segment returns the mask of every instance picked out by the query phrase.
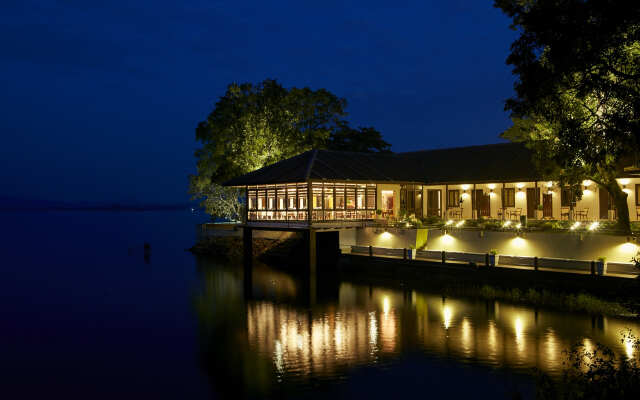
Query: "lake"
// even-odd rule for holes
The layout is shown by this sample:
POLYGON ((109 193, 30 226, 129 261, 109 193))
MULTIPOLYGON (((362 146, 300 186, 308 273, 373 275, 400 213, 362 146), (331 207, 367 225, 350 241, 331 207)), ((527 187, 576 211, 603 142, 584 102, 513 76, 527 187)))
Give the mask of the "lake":
POLYGON ((501 302, 450 297, 390 285, 320 279, 317 298, 312 302, 304 275, 256 263, 249 287, 245 283, 241 264, 197 257, 184 250, 194 244, 195 224, 205 218, 186 212, 77 212, 46 212, 0 213, 4 233, 0 246, 2 261, 0 269, 1 352, 0 391, 4 398, 134 398, 344 398, 361 397, 386 399, 409 393, 423 397, 464 397, 509 398, 514 391, 529 399, 533 393, 532 368, 558 375, 562 367, 562 351, 579 342, 588 347, 602 342, 624 357, 637 357, 628 343, 622 343, 620 333, 629 328, 640 334, 640 324, 633 320, 533 308, 501 302), (151 244, 151 251, 145 255, 143 243, 151 244))

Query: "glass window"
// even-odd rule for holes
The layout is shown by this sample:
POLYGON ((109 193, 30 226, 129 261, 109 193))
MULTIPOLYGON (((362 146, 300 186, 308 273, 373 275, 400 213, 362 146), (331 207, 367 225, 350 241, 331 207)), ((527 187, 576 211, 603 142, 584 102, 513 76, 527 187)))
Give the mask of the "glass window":
POLYGON ((286 208, 286 188, 282 187, 278 187, 277 190, 277 209, 280 210, 285 210, 286 208))
POLYGON ((335 208, 341 210, 345 209, 345 189, 344 184, 336 184, 335 187, 335 208))
POLYGON ((515 207, 515 189, 513 188, 504 188, 503 191, 503 207, 515 207))
POLYGON ((355 209, 356 207, 356 190, 355 185, 351 184, 347 184, 346 187, 346 203, 347 209, 355 209))
POLYGON ((267 197, 266 190, 258 190, 258 194, 257 209, 260 210, 266 210, 267 206, 267 202, 266 199, 267 197))
POLYGON ((325 184, 324 187, 324 209, 326 210, 330 210, 334 208, 334 195, 333 191, 334 189, 334 185, 332 184, 325 184))
POLYGON ((251 210, 255 210, 257 207, 257 191, 255 190, 249 190, 248 193, 248 209, 251 210))
POLYGON ((296 201, 297 191, 295 186, 288 185, 287 190, 287 201, 288 209, 291 210, 295 210, 296 208, 296 201))
POLYGON ((460 197, 459 192, 459 190, 448 190, 447 197, 447 207, 458 207, 460 206, 459 201, 460 197))
POLYGON ((366 185, 357 185, 357 209, 366 209, 365 196, 366 185))
MULTIPOLYGON (((297 188, 298 190, 298 209, 304 210, 307 209, 307 185, 305 184, 299 184, 297 188)), ((306 215, 304 218, 300 218, 300 215, 297 219, 306 219, 306 215)))
POLYGON ((267 190, 267 209, 270 210, 275 210, 276 208, 276 194, 275 189, 271 189, 267 190))
POLYGON ((313 184, 312 187, 312 208, 315 209, 322 209, 322 192, 323 192, 321 184, 313 184))
POLYGON ((367 187, 366 198, 366 208, 369 209, 375 210, 376 208, 376 190, 377 190, 375 186, 369 186, 367 187))

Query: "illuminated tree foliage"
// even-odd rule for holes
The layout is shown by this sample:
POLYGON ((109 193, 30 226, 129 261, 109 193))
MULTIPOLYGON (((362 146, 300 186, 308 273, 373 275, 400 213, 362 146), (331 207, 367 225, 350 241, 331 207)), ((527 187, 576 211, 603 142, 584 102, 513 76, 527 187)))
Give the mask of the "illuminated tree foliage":
POLYGON ((390 146, 374 128, 351 128, 346 121, 346 100, 338 97, 324 89, 314 90, 307 88, 285 88, 276 81, 268 79, 257 85, 246 83, 229 85, 225 94, 218 101, 206 120, 199 123, 196 129, 196 139, 203 144, 195 153, 197 161, 197 174, 190 176, 190 191, 195 198, 203 199, 202 205, 212 217, 238 219, 242 213, 237 202, 239 192, 235 189, 221 187, 220 184, 236 176, 244 174, 311 149, 328 149, 370 152, 375 151, 389 151, 390 146))
POLYGON ((516 97, 508 100, 505 109, 511 112, 514 126, 502 135, 512 140, 525 141, 535 152, 540 165, 561 182, 578 187, 581 179, 591 179, 610 193, 618 211, 618 228, 625 233, 630 233, 627 195, 614 179, 624 174, 624 167, 637 166, 640 126, 640 2, 608 0, 495 0, 495 6, 502 9, 513 21, 512 28, 520 32, 520 37, 513 43, 507 60, 518 79, 515 84, 516 97))

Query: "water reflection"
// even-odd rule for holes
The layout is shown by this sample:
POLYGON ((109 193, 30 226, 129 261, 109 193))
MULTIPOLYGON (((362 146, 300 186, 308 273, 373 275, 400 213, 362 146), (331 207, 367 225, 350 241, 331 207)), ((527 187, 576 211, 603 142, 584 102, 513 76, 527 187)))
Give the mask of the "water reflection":
POLYGON ((429 356, 525 371, 535 367, 555 375, 562 369, 562 351, 581 340, 587 349, 595 343, 602 343, 622 355, 634 357, 631 341, 622 343, 620 334, 629 327, 636 336, 640 331, 639 323, 615 318, 602 318, 597 324, 587 315, 534 309, 505 303, 445 298, 438 294, 398 290, 346 282, 323 283, 336 286, 325 291, 331 294, 310 307, 303 280, 258 265, 252 275, 251 294, 243 293, 242 268, 216 266, 198 262, 204 285, 195 302, 203 338, 202 352, 203 364, 217 386, 224 386, 230 382, 243 385, 249 393, 258 396, 272 390, 273 383, 305 387, 319 380, 335 381, 359 366, 393 362, 400 354, 417 351, 429 356))

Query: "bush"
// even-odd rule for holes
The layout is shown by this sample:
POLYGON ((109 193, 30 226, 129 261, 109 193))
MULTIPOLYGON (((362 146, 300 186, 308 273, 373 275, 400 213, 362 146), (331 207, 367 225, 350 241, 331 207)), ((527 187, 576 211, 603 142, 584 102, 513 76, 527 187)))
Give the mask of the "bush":
MULTIPOLYGON (((616 356, 611 349, 597 343, 592 351, 582 343, 578 343, 565 353, 567 357, 564 363, 564 369, 560 379, 555 379, 546 374, 538 372, 536 398, 545 400, 558 399, 574 400, 583 399, 640 399, 640 365, 637 360, 620 357, 616 356)), ((622 335, 621 341, 627 345, 631 345, 636 353, 640 350, 640 341, 628 331, 622 335)))

